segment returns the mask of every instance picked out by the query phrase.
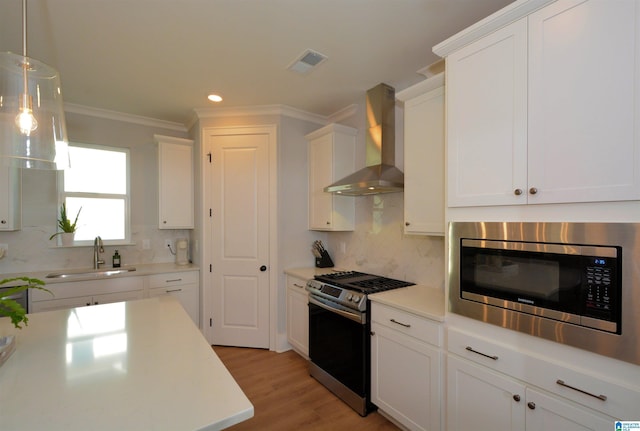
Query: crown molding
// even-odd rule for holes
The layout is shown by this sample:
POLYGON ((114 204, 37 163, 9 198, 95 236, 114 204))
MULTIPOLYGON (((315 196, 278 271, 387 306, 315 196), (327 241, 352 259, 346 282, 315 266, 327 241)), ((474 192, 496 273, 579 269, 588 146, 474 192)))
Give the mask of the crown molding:
POLYGON ((147 117, 113 111, 81 105, 65 103, 64 108, 65 112, 89 116, 106 119, 131 123, 147 126, 182 132, 187 132, 188 130, 184 124, 162 120, 155 119, 147 117))
POLYGON ((348 118, 353 117, 357 113, 358 109, 358 104, 352 104, 330 115, 328 118, 329 123, 338 123, 348 118))
POLYGON ((315 114, 285 105, 262 105, 258 106, 237 107, 223 108, 196 108, 194 110, 198 119, 211 118, 254 116, 274 115, 285 116, 315 123, 325 125, 329 122, 326 116, 315 114))
POLYGON ((556 0, 518 0, 471 26, 433 47, 432 51, 441 57, 445 57, 457 50, 478 39, 511 23, 528 15, 556 0))

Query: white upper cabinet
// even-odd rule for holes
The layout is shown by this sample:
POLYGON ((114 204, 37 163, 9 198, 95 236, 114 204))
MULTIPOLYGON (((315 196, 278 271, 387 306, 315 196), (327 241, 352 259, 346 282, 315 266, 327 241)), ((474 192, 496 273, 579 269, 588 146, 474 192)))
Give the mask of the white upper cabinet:
POLYGON ((309 190, 309 230, 336 231, 349 231, 354 230, 355 211, 355 198, 351 196, 341 196, 325 192, 324 188, 355 171, 355 138, 357 130, 349 127, 336 124, 330 124, 305 136, 308 142, 309 190))
POLYGON ((407 234, 444 235, 445 226, 444 217, 444 144, 444 74, 439 74, 396 94, 397 99, 404 101, 404 231, 407 234))
POLYGON ((159 229, 192 229, 194 225, 194 182, 193 159, 193 141, 184 139, 155 135, 158 144, 159 178, 159 229))
MULTIPOLYGON (((640 104, 640 92, 635 80, 639 76, 640 44, 637 37, 640 4, 634 0, 557 0, 471 43, 446 41, 433 50, 447 57, 448 206, 469 206, 634 200, 640 198, 640 141, 635 135, 639 126, 637 108, 640 104)), ((492 23, 503 23, 520 8, 529 12, 547 1, 533 0, 517 2, 453 38, 464 39, 492 23)))
POLYGON ((4 166, 0 164, 0 231, 12 231, 21 229, 21 184, 20 169, 4 166))

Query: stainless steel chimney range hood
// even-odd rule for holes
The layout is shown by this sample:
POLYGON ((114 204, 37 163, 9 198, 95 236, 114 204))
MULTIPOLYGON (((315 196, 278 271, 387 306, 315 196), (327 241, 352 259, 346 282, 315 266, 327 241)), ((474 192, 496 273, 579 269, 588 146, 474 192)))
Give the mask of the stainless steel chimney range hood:
POLYGON ((366 104, 367 116, 366 151, 366 167, 324 188, 325 192, 354 196, 398 192, 402 192, 404 184, 404 174, 395 165, 395 89, 385 84, 380 84, 367 91, 366 104))

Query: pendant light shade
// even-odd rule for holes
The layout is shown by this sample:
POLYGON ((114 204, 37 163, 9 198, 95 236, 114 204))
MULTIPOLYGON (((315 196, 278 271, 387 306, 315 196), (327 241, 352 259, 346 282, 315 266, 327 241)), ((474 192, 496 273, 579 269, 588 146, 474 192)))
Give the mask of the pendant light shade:
POLYGON ((0 53, 0 164, 22 168, 55 170, 67 168, 69 164, 67 147, 68 142, 59 75, 55 69, 37 60, 27 57, 26 52, 26 0, 23 0, 23 55, 6 52, 0 53))

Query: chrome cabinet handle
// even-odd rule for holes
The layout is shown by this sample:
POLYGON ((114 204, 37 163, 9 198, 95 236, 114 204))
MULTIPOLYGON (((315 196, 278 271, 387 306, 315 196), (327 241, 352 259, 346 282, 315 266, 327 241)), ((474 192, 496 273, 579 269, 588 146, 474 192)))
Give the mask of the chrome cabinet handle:
POLYGON ((520 395, 516 394, 514 395, 513 396, 514 401, 519 402, 521 401, 521 399, 520 395))
POLYGON ((514 190, 514 194, 517 196, 523 195, 521 194, 523 193, 522 189, 518 188, 514 190))
POLYGON ((171 289, 169 290, 164 291, 167 293, 177 292, 181 292, 183 290, 181 289, 171 289))
POLYGON ((408 222, 405 222, 405 226, 410 226, 410 222, 406 221, 408 222))
POLYGON ((331 223, 332 222, 328 221, 327 220, 326 225, 330 225, 331 223))
POLYGON ((529 408, 529 409, 533 410, 537 407, 536 406, 534 402, 528 402, 527 405, 529 408))
POLYGON ((410 328, 411 326, 410 324, 406 324, 395 320, 396 319, 392 319, 394 318, 390 319, 391 322, 397 324, 406 328, 410 328))
POLYGON ((533 187, 532 186, 529 190, 529 192, 532 196, 533 195, 537 194, 538 190, 537 188, 533 187))
POLYGON ((294 286, 299 288, 303 288, 305 287, 296 283, 293 283, 294 286))
POLYGON ((466 350, 480 355, 491 359, 494 360, 498 360, 498 356, 496 355, 489 355, 478 351, 467 345, 466 350))
POLYGON ((183 281, 182 280, 180 277, 179 279, 175 279, 165 280, 166 283, 175 282, 183 281))
POLYGON ((598 399, 602 401, 606 401, 607 400, 607 396, 603 395, 596 395, 584 390, 575 387, 567 384, 563 381, 563 380, 559 379, 555 382, 559 385, 573 390, 581 393, 598 399))

